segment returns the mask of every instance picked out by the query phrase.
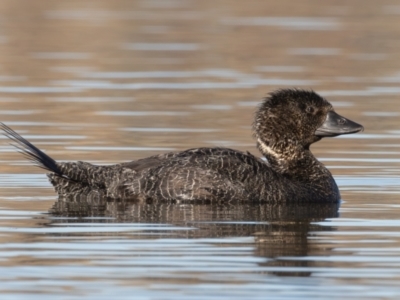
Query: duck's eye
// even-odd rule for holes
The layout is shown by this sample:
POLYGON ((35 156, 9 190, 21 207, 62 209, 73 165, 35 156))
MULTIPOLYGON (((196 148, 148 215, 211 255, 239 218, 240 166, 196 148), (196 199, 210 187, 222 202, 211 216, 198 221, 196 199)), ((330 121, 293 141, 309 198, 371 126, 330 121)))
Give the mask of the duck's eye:
POLYGON ((314 113, 314 108, 310 106, 306 108, 306 112, 311 114, 314 113))

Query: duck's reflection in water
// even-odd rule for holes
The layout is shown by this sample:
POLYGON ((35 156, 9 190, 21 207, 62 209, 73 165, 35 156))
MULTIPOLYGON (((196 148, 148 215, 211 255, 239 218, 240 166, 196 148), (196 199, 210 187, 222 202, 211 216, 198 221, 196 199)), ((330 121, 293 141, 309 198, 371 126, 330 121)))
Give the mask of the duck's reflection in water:
MULTIPOLYGON (((332 227, 319 225, 315 223, 330 218, 334 218, 338 216, 339 203, 317 204, 237 203, 202 203, 140 202, 120 201, 103 198, 96 195, 72 195, 67 197, 59 198, 50 211, 52 215, 66 218, 56 218, 54 222, 89 222, 116 223, 127 222, 151 224, 169 224, 197 229, 169 231, 167 237, 160 227, 155 227, 153 232, 145 231, 153 238, 159 237, 166 238, 213 238, 236 237, 251 237, 254 241, 254 256, 268 258, 265 262, 258 265, 269 268, 268 273, 283 276, 308 276, 312 273, 306 269, 314 265, 313 261, 301 259, 307 256, 319 255, 323 251, 325 256, 330 250, 311 238, 312 233, 320 231, 333 231, 332 227)), ((146 234, 139 237, 144 239, 146 234)))

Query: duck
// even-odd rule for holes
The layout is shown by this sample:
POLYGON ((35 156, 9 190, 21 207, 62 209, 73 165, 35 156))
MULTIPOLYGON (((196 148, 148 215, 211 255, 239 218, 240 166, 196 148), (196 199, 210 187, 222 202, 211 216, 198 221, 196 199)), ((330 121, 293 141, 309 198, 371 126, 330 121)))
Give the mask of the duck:
POLYGON ((143 201, 153 200, 183 202, 200 201, 223 202, 239 201, 293 203, 338 203, 341 199, 338 187, 331 173, 311 152, 310 145, 324 138, 359 132, 363 130, 363 126, 338 114, 327 100, 312 90, 290 89, 279 89, 269 94, 262 101, 256 111, 252 128, 257 147, 263 157, 257 157, 250 153, 222 147, 200 147, 177 152, 171 152, 113 165, 94 165, 84 161, 70 162, 58 162, 42 151, 5 124, 0 123, 0 128, 5 136, 12 140, 14 146, 36 165, 50 173, 46 174, 59 196, 93 193, 112 199, 143 201))

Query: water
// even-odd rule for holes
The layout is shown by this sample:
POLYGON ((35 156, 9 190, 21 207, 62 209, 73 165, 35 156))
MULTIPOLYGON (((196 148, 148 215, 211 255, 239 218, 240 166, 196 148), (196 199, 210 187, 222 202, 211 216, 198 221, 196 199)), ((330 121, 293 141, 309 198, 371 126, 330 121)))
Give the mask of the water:
POLYGON ((168 151, 200 146, 225 146, 258 154, 251 136, 251 124, 255 106, 269 91, 284 87, 312 88, 330 100, 339 113, 364 125, 364 133, 321 141, 312 147, 313 152, 332 171, 340 188, 343 200, 340 207, 329 205, 307 207, 284 205, 130 203, 95 199, 57 199, 45 175, 13 150, 4 138, 0 138, 0 291, 4 299, 247 299, 398 299, 400 274, 400 155, 399 88, 400 60, 398 48, 400 7, 387 0, 338 3, 334 1, 221 1, 160 0, 132 1, 37 1, 30 2, 6 1, 0 5, 3 29, 0 33, 0 118, 59 161, 80 160, 101 164, 118 163, 168 151))

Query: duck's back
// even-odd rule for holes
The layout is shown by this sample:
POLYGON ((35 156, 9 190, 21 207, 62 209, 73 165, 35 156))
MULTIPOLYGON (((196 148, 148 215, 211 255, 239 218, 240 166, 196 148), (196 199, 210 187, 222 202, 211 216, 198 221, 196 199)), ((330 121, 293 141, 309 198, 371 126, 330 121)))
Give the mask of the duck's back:
POLYGON ((173 200, 248 200, 262 196, 268 187, 267 182, 274 182, 275 186, 280 183, 276 180, 280 177, 268 167, 267 163, 250 154, 226 148, 199 148, 173 153, 167 153, 113 166, 96 166, 83 162, 58 164, 64 173, 74 181, 64 179, 54 175, 50 175, 51 182, 60 194, 66 193, 77 192, 81 189, 93 189, 104 190, 109 197, 117 198, 173 200))
POLYGON ((181 200, 228 200, 235 199, 248 200, 252 197, 257 197, 253 186, 263 184, 262 178, 269 177, 274 177, 274 172, 268 168, 266 163, 250 154, 226 148, 198 148, 177 153, 151 157, 149 161, 145 159, 123 165, 123 167, 139 172, 134 177, 126 182, 128 187, 127 192, 133 195, 137 193, 153 198, 181 200), (152 165, 145 170, 145 165, 152 165), (129 181, 133 182, 130 186, 129 181))

